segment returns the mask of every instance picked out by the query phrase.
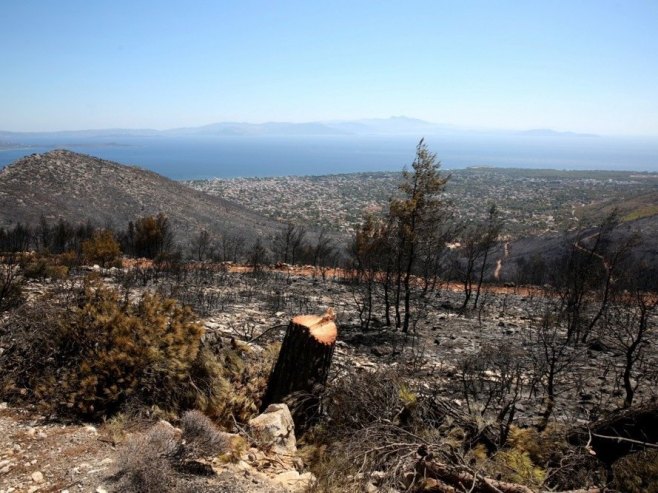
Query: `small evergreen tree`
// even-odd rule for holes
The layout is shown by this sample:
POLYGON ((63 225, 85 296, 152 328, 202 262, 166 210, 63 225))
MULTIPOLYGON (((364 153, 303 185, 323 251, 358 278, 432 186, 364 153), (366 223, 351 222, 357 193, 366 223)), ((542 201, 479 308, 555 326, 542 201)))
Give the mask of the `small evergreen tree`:
POLYGON ((96 262, 105 267, 114 263, 120 258, 121 250, 119 243, 116 241, 112 232, 108 230, 101 230, 94 233, 92 237, 82 243, 82 249, 85 260, 89 262, 96 262))
POLYGON ((416 149, 416 156, 412 164, 412 171, 404 170, 402 183, 398 186, 403 195, 401 198, 395 198, 390 201, 389 222, 392 227, 391 231, 395 239, 395 294, 396 324, 404 332, 408 332, 411 318, 411 278, 420 259, 420 246, 425 242, 431 242, 433 237, 440 231, 440 227, 447 217, 447 211, 442 195, 449 178, 440 172, 440 163, 434 153, 430 152, 422 138, 416 149))

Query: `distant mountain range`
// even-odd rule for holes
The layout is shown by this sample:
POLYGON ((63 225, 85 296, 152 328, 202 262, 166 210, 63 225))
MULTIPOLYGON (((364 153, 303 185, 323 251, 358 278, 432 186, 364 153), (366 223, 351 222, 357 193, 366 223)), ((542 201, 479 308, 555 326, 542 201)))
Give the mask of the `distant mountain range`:
POLYGON ((178 128, 166 130, 142 129, 110 129, 44 132, 14 132, 0 131, 0 142, 22 143, 42 139, 80 139, 132 137, 171 137, 194 136, 343 136, 347 135, 370 136, 414 135, 419 137, 430 135, 482 133, 490 133, 496 135, 512 135, 540 137, 592 137, 592 134, 579 134, 571 132, 560 132, 548 129, 539 129, 524 131, 498 131, 470 130, 451 125, 431 123, 423 120, 399 116, 387 118, 378 118, 343 121, 309 122, 298 123, 284 122, 251 123, 241 122, 221 122, 195 127, 178 128))

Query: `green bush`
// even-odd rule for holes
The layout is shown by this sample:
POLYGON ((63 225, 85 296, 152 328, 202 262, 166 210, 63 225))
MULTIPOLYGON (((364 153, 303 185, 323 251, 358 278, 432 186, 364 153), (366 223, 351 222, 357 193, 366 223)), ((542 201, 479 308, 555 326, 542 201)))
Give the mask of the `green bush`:
POLYGON ((23 274, 25 278, 30 279, 40 279, 40 280, 48 278, 55 280, 59 280, 67 278, 69 270, 67 266, 55 264, 52 259, 44 258, 33 258, 22 263, 23 274))
POLYGON ((69 303, 48 301, 39 307, 21 310, 7 324, 11 332, 12 344, 0 358, 0 365, 6 370, 0 377, 0 391, 5 399, 28 399, 49 410, 91 418, 99 418, 113 414, 129 401, 170 411, 193 408, 211 412, 220 405, 221 393, 229 391, 216 379, 218 370, 215 359, 200 346, 203 330, 190 310, 169 299, 147 294, 136 303, 130 303, 121 298, 118 292, 99 285, 89 285, 69 297, 69 303), (77 300, 71 307, 70 299, 77 300))
POLYGON ((102 267, 115 266, 120 266, 120 261, 121 249, 119 243, 116 241, 112 232, 108 230, 95 231, 93 237, 83 242, 82 247, 83 256, 87 262, 98 262, 102 267))

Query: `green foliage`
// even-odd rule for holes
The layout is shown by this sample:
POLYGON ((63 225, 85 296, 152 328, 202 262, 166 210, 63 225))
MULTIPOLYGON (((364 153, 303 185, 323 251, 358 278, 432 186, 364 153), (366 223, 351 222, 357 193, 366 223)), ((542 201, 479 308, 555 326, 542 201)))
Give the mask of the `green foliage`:
POLYGON ((109 265, 115 265, 119 259, 121 254, 121 250, 118 242, 116 241, 112 232, 108 230, 95 231, 93 237, 83 242, 82 249, 85 260, 89 262, 96 262, 105 268, 109 265))
POLYGON ((523 484, 533 488, 540 488, 546 479, 547 472, 542 468, 535 465, 527 452, 523 452, 515 449, 498 452, 494 457, 495 470, 500 471, 503 479, 511 482, 523 484))
POLYGON ((622 221, 626 222, 648 217, 654 216, 654 215, 658 214, 658 205, 649 205, 637 209, 630 212, 622 218, 622 221))
POLYGON ((278 355, 280 344, 273 344, 264 351, 260 352, 255 352, 248 346, 235 341, 231 346, 220 350, 211 363, 205 367, 212 368, 213 383, 217 388, 217 393, 223 397, 211 407, 206 409, 206 413, 219 423, 227 427, 233 427, 236 421, 243 423, 257 415, 261 404, 260 400, 265 390, 270 372, 278 355))
MULTIPOLYGON (((412 325, 412 275, 421 273, 426 281, 437 274, 440 254, 451 234, 447 226, 449 214, 443 195, 449 178, 440 172, 440 163, 434 153, 430 151, 422 139, 416 149, 416 155, 412 165, 412 171, 404 170, 399 188, 400 194, 389 201, 389 212, 381 222, 367 215, 364 222, 358 229, 352 245, 352 251, 360 277, 368 282, 368 289, 363 304, 369 316, 372 309, 372 273, 383 267, 386 273, 383 282, 385 289, 393 291, 396 327, 406 333, 412 325), (379 263, 373 263, 369 258, 375 256, 380 259, 379 263)), ((390 304, 387 299, 384 318, 390 323, 390 304)))
POLYGON ((135 304, 124 302, 116 291, 97 285, 88 285, 77 294, 77 306, 51 308, 49 314, 35 322, 33 312, 15 323, 14 346, 2 356, 2 364, 7 371, 0 381, 3 398, 23 397, 39 403, 46 409, 93 419, 111 415, 129 400, 174 411, 194 407, 204 410, 216 407, 222 390, 214 382, 213 357, 201 348, 202 327, 196 322, 191 311, 171 300, 147 294, 135 304))
POLYGON ((67 278, 69 269, 66 265, 59 265, 55 257, 44 256, 32 258, 26 257, 21 264, 23 276, 27 279, 44 279, 48 278, 54 280, 61 280, 67 278))

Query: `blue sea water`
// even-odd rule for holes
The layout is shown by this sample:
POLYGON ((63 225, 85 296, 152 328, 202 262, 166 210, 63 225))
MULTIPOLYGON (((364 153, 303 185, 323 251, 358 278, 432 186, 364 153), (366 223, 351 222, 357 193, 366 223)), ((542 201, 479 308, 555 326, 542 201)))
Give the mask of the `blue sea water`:
MULTIPOLYGON (((117 136, 113 138, 103 138, 51 141, 33 140, 29 148, 0 150, 0 168, 26 155, 58 148, 64 148, 118 162, 143 167, 174 179, 198 179, 214 177, 235 177, 305 175, 316 175, 372 171, 397 171, 412 163, 418 138, 414 137, 351 136, 337 137, 267 137, 257 136, 213 137, 145 137, 117 136)), ((621 170, 658 172, 658 139, 590 137, 546 137, 483 135, 469 136, 428 136, 426 141, 442 162, 444 168, 451 169, 479 166, 527 168, 621 170)))

